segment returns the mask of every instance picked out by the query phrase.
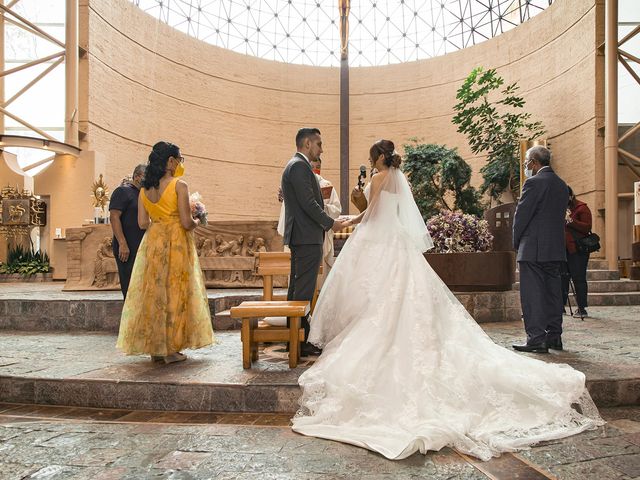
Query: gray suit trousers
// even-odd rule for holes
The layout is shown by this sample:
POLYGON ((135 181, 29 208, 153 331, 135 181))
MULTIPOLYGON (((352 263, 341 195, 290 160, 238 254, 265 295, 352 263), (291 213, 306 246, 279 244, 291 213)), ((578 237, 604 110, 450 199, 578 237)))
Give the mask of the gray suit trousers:
MULTIPOLYGON (((301 300, 311 302, 314 294, 319 270, 322 259, 322 244, 309 244, 307 245, 290 245, 291 255, 291 270, 287 300, 301 300)), ((308 317, 304 317, 301 322, 305 332, 305 342, 308 337, 310 326, 308 317)))
POLYGON ((548 339, 558 339, 562 332, 562 315, 563 311, 561 273, 562 262, 534 262, 518 261, 520 276, 520 295, 525 327, 527 338, 527 344, 534 345, 543 343, 548 339))

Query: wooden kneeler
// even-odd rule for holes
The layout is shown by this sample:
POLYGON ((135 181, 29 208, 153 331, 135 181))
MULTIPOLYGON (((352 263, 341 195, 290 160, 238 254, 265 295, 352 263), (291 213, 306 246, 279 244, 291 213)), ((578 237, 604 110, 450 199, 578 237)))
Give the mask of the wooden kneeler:
POLYGON ((231 318, 238 318, 242 320, 241 338, 243 347, 243 368, 247 369, 251 367, 252 362, 258 360, 258 343, 263 342, 287 342, 289 346, 289 368, 296 368, 300 357, 300 342, 304 340, 304 330, 300 328, 301 318, 309 313, 310 305, 309 301, 246 301, 231 309, 231 318), (289 327, 283 327, 258 324, 258 318, 269 317, 271 316, 284 316, 290 318, 289 327))

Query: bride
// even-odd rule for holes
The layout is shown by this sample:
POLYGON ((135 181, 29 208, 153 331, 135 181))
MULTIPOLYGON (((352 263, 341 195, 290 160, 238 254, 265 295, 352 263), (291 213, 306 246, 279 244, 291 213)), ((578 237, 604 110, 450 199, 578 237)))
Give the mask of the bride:
POLYGON ((309 342, 325 349, 318 361, 298 378, 302 389, 301 408, 293 420, 293 430, 301 434, 345 442, 375 451, 390 459, 403 459, 417 451, 438 450, 446 446, 485 460, 502 453, 525 448, 537 442, 569 436, 603 424, 585 386, 585 375, 566 365, 549 364, 512 352, 493 343, 426 262, 422 253, 434 246, 411 193, 409 185, 399 168, 401 160, 390 140, 380 140, 370 148, 370 162, 380 172, 372 178, 368 208, 351 222, 360 224, 343 248, 321 291, 312 320, 309 342))

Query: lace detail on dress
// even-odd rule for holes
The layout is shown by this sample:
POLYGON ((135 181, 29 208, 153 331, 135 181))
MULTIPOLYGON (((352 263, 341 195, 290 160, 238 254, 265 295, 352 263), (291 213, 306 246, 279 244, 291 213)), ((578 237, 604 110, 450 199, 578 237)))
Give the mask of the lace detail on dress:
POLYGON ((310 341, 325 349, 318 361, 298 378, 303 392, 292 427, 296 432, 353 444, 376 451, 391 459, 404 458, 417 451, 438 450, 447 446, 485 460, 502 453, 527 448, 532 444, 575 434, 603 424, 585 388, 585 375, 566 365, 546 363, 497 346, 469 314, 427 263, 418 244, 403 230, 397 211, 399 205, 390 193, 376 206, 376 213, 358 227, 344 246, 324 284, 311 321, 310 341))

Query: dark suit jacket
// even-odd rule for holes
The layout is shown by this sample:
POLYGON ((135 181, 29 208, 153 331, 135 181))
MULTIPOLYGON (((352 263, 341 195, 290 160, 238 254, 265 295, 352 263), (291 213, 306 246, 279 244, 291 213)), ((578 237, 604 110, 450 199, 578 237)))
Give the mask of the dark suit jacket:
POLYGON ((567 184, 548 167, 541 170, 534 176, 526 180, 518 203, 513 221, 513 241, 514 247, 517 251, 517 261, 541 262, 560 261, 566 261, 565 235, 565 215, 569 200, 567 184))
POLYGON ((324 205, 319 185, 316 177, 312 170, 311 166, 301 154, 297 153, 286 165, 282 175, 281 185, 284 199, 285 213, 284 244, 289 245, 322 244, 324 237, 324 231, 329 230, 335 221, 324 212, 324 205))

